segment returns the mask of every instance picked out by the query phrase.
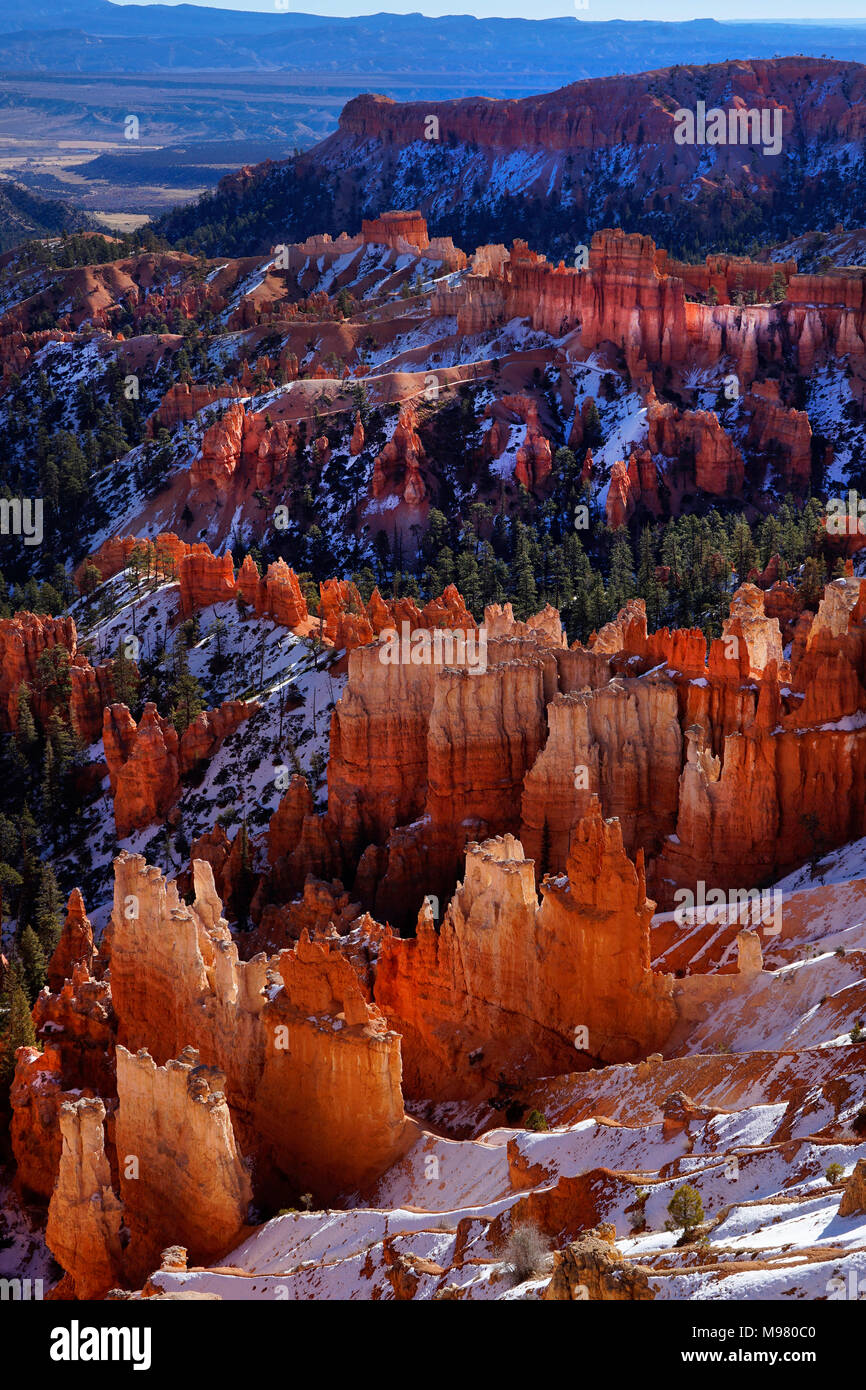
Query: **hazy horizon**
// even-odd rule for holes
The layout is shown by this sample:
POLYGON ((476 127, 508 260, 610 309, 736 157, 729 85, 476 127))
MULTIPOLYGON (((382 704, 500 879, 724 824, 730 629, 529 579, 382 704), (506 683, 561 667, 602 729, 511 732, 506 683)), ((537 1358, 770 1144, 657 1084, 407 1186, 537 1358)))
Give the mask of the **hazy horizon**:
POLYGON ((713 0, 667 0, 659 14, 647 15, 644 0, 589 0, 585 8, 576 9, 572 0, 534 0, 532 15, 525 14, 525 5, 517 0, 476 0, 471 5, 461 0, 400 0, 327 0, 327 4, 309 0, 287 6, 275 4, 275 0, 112 0, 118 4, 193 4, 197 7, 274 14, 294 13, 347 18, 389 13, 402 15, 421 14, 428 17, 465 16, 483 19, 499 18, 536 20, 571 17, 586 23, 619 20, 680 23, 698 19, 712 19, 719 23, 787 23, 819 26, 834 22, 866 23, 866 0, 829 0, 824 13, 816 19, 813 0, 760 0, 760 12, 755 15, 755 0, 728 0, 724 19, 719 19, 717 2, 713 0))

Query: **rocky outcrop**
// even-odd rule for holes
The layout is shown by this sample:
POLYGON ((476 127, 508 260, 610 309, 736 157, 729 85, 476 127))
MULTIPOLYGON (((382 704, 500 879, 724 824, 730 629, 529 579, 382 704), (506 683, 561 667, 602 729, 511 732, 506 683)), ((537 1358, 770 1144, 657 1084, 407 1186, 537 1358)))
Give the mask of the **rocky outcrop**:
POLYGON ((137 726, 127 706, 117 703, 105 709, 103 737, 114 802, 116 833, 121 839, 156 820, 165 819, 179 795, 179 738, 171 721, 160 716, 154 704, 148 702, 137 726))
POLYGON ((8 732, 18 729, 19 701, 22 690, 37 721, 45 728, 55 710, 71 723, 73 729, 85 743, 90 744, 99 737, 103 706, 112 696, 111 663, 94 668, 78 647, 75 621, 70 617, 51 617, 20 611, 13 618, 0 619, 0 730, 8 732), (39 658, 55 649, 63 655, 52 659, 61 661, 68 667, 70 686, 68 700, 50 693, 51 681, 40 679, 39 658))
POLYGON ((239 1150, 255 1160, 257 1192, 276 1199, 310 1189, 325 1196, 369 1182, 401 1154, 415 1132, 403 1113, 400 1083, 400 1043, 375 1006, 367 1003, 355 972, 336 943, 302 936, 294 949, 281 952, 269 966, 263 954, 242 962, 224 920, 209 864, 193 861, 194 904, 182 903, 175 885, 139 857, 122 854, 116 862, 115 903, 109 930, 113 995, 119 1021, 119 1042, 132 1053, 145 1047, 160 1066, 192 1045, 205 1065, 225 1073, 225 1093, 239 1150))
MULTIPOLYGON (((348 684, 333 713, 327 816, 305 817, 293 855, 296 886, 303 870, 325 878, 339 876, 378 918, 409 927, 423 896, 449 897, 467 840, 519 832, 540 876, 564 867, 571 834, 595 794, 606 815, 618 817, 627 851, 645 850, 652 891, 667 907, 677 886, 719 875, 719 886, 756 886, 814 854, 814 823, 827 824, 826 847, 862 834, 857 788, 866 772, 860 716, 866 711, 866 603, 858 607, 861 583, 852 577, 829 584, 816 618, 802 615, 788 661, 779 620, 765 609, 776 591, 743 584, 733 597, 721 638, 710 645, 699 630, 648 631, 643 601, 633 601, 585 647, 564 648, 558 615, 515 625, 512 615, 490 608, 485 615, 486 670, 382 662, 379 641, 351 654, 348 684), (822 810, 818 785, 833 786, 830 811, 822 810)), ((379 626, 389 606, 379 599, 367 608, 379 626)), ((790 610, 788 591, 778 586, 782 612, 790 610)))
POLYGON ((647 411, 648 447, 651 453, 676 462, 676 469, 667 468, 671 485, 681 492, 697 490, 715 496, 739 495, 744 479, 744 461, 742 455, 713 412, 703 411, 680 411, 669 403, 659 403, 651 398, 647 411))
POLYGON ((784 407, 780 402, 778 381, 754 383, 751 393, 744 399, 744 407, 751 415, 746 442, 754 453, 768 455, 777 470, 779 484, 795 494, 801 494, 807 490, 811 480, 812 458, 812 432, 807 412, 784 407))
POLYGON ((354 418, 352 435, 350 441, 350 451, 351 455, 356 456, 362 452, 365 446, 365 433, 360 413, 356 412, 354 418))
POLYGON ((80 1300, 101 1298, 116 1284, 122 1281, 123 1251, 121 1236, 123 1221, 123 1206, 112 1186, 110 1166, 105 1151, 105 1106, 98 1097, 65 1102, 60 1109, 59 1120, 62 1144, 57 1183, 51 1198, 46 1229, 46 1244, 67 1275, 64 1284, 67 1296, 80 1300))
POLYGON ((95 954, 92 927, 85 911, 84 903, 80 889, 74 888, 68 901, 65 921, 60 938, 48 964, 47 979, 49 988, 53 993, 61 990, 66 980, 72 978, 74 967, 80 963, 85 965, 88 973, 92 970, 95 954))
POLYGON ((390 439, 375 460, 371 484, 372 497, 380 501, 389 492, 398 491, 401 498, 408 506, 415 507, 426 499, 427 489, 422 470, 425 455, 418 431, 418 416, 413 406, 408 404, 401 409, 398 420, 390 439))
POLYGON ((203 435, 200 453, 192 462, 190 472, 191 482, 194 489, 200 489, 207 483, 212 483, 218 497, 225 496, 240 459, 245 416, 243 403, 235 402, 225 409, 203 435))
POLYGON ((572 830, 595 796, 599 796, 605 815, 618 818, 627 850, 653 849, 660 834, 672 833, 676 821, 679 777, 682 765, 682 741, 677 690, 670 678, 660 674, 638 679, 616 679, 595 689, 555 695, 547 710, 549 731, 546 743, 524 779, 521 836, 528 854, 537 861, 540 875, 565 863, 572 830))
POLYGON ((118 1107, 115 1128, 120 1186, 130 1239, 125 1261, 127 1276, 135 1286, 158 1264, 160 1253, 171 1240, 184 1243, 194 1264, 215 1259, 239 1241, 247 1218, 252 1189, 249 1176, 237 1148, 224 1092, 225 1078, 217 1068, 204 1066, 191 1046, 159 1067, 145 1050, 134 1055, 121 1045, 117 1049, 118 1107))
POLYGON ((866 1213, 866 1160, 861 1158, 857 1160, 853 1171, 846 1181, 839 1208, 839 1217, 846 1217, 866 1213))
POLYGON ((162 398, 156 410, 148 420, 148 436, 155 437, 159 429, 173 430, 180 424, 193 419, 201 410, 219 401, 236 398, 242 394, 239 386, 227 383, 217 385, 195 382, 175 382, 162 398))
POLYGON ((10 1134, 16 1167, 15 1181, 18 1191, 27 1199, 39 1199, 47 1204, 55 1185, 59 1166, 61 1145, 58 1115, 60 1108, 67 1098, 60 1055, 54 1047, 48 1046, 42 1051, 34 1047, 21 1048, 17 1055, 15 1075, 10 1090, 11 1119, 10 1134))
MULTIPOLYGON (((116 1023, 108 980, 93 978, 85 959, 74 964, 57 993, 44 988, 37 997, 33 1012, 34 1027, 42 1051, 30 1047, 20 1049, 10 1095, 12 1114, 10 1132, 16 1167, 16 1185, 25 1196, 36 1196, 47 1203, 56 1182, 60 1157, 59 1109, 65 1101, 83 1095, 100 1095, 109 1103, 115 1092, 113 1054, 116 1023)), ((103 964, 94 962, 94 970, 103 964)))
MULTIPOLYGON (((445 897, 452 889, 466 840, 505 829, 521 780, 542 741, 544 668, 534 638, 485 645, 486 660, 480 661, 482 636, 473 637, 474 624, 455 589, 446 591, 442 599, 420 611, 402 600, 395 604, 395 621, 435 629, 443 618, 452 631, 468 632, 462 656, 454 644, 448 653, 431 646, 429 664, 382 660, 387 651, 384 639, 350 654, 349 681, 332 717, 328 825, 335 825, 341 858, 352 866, 368 844, 382 847, 393 829, 406 825, 383 859, 372 856, 355 891, 383 919, 403 922, 417 907, 405 893, 423 863, 425 890, 445 897), (430 819, 408 826, 425 812, 430 819), (517 708, 532 712, 517 718, 517 708)), ((340 858, 321 863, 309 862, 309 871, 325 877, 342 872, 340 858)))
POLYGON ((565 875, 545 879, 539 907, 532 861, 525 859, 520 843, 509 835, 467 848, 465 874, 437 932, 429 908, 421 909, 415 939, 387 938, 383 940, 374 998, 403 1037, 404 1080, 411 1094, 450 1098, 478 1089, 519 1062, 524 1075, 539 1075, 578 1063, 578 1055, 622 1061, 663 1044, 675 1021, 671 979, 652 975, 649 964, 649 921, 654 907, 646 898, 642 853, 633 864, 624 852, 619 824, 602 820, 597 800, 575 830, 565 875))
POLYGON ((237 594, 233 561, 230 553, 215 556, 205 543, 197 543, 187 549, 180 560, 178 575, 182 614, 187 617, 197 610, 214 603, 231 601, 237 594))
POLYGON ((652 1300, 656 1293, 649 1283, 646 1270, 625 1260, 616 1247, 615 1230, 611 1225, 603 1224, 554 1253, 554 1273, 542 1297, 550 1301, 611 1301, 652 1300))
MULTIPOLYGON (((653 516, 660 516, 663 510, 659 490, 659 468, 648 448, 630 454, 627 466, 623 460, 614 461, 605 504, 605 511, 608 524, 614 530, 627 523, 639 507, 653 516)), ((588 450, 581 481, 585 481, 591 476, 592 456, 588 450)), ((668 479, 663 475, 666 485, 668 479)))
POLYGON ((305 776, 295 775, 269 822, 267 839, 269 860, 272 867, 269 883, 272 895, 278 899, 289 900, 302 888, 308 872, 307 856, 302 843, 305 829, 314 819, 314 803, 312 793, 305 776))
POLYGON ((137 725, 126 705, 116 704, 105 709, 103 739, 114 802, 115 821, 118 837, 123 839, 135 830, 168 817, 180 793, 180 779, 202 761, 213 757, 225 739, 259 709, 257 702, 226 701, 214 710, 200 712, 179 738, 171 720, 159 715, 155 705, 148 702, 137 725))
POLYGON ((101 954, 95 958, 92 974, 84 960, 73 965, 71 975, 54 994, 45 989, 38 995, 33 1012, 34 1024, 39 1040, 50 1045, 53 1054, 59 1058, 64 1084, 70 1088, 81 1086, 92 1089, 104 1097, 114 1095, 112 1051, 116 1026, 110 984, 105 972, 105 961, 101 954))
POLYGON ((235 733, 242 723, 256 714, 261 707, 257 701, 228 700, 212 710, 201 711, 186 729, 180 739, 178 750, 180 776, 186 775, 202 762, 211 760, 228 737, 235 733))
POLYGON ((366 243, 387 245, 398 251, 404 251, 411 248, 422 253, 427 247, 429 242, 426 220, 418 210, 410 211, 388 211, 376 218, 362 220, 362 239, 366 243))
POLYGON ((484 416, 492 420, 492 425, 485 437, 484 454, 493 461, 501 456, 508 444, 511 423, 523 423, 526 427, 525 438, 515 453, 515 477, 525 487, 530 490, 542 484, 552 471, 552 451, 550 441, 543 433, 537 403, 531 396, 521 395, 504 395, 485 407, 484 416))

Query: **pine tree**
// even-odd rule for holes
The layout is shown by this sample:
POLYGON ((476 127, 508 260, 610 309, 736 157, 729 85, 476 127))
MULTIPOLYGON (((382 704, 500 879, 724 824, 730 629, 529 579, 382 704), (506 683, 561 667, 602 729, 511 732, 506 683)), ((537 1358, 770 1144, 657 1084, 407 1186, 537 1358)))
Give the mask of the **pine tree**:
POLYGON ((476 619, 480 619, 483 613, 482 590, 478 565, 473 554, 469 552, 463 552, 458 556, 457 567, 457 586, 464 599, 465 604, 476 619))
POLYGON ((634 561, 628 534, 623 530, 615 538, 611 558, 611 567, 608 588, 609 605, 612 612, 619 612, 635 591, 634 574, 634 561))
POLYGON ((37 660, 36 667, 38 688, 50 705, 54 708, 68 708, 71 691, 70 659, 68 649, 60 644, 44 649, 37 660))
POLYGON ((187 668, 176 680, 173 687, 173 703, 170 716, 178 735, 182 735, 205 707, 201 685, 187 668))
POLYGON ((29 687, 22 682, 18 689, 18 726, 16 737, 19 746, 26 756, 33 748, 37 741, 37 732, 31 708, 29 687))
POLYGON ((118 638, 117 650, 112 661, 112 683, 115 700, 134 710, 137 704, 139 689, 139 677, 135 663, 126 655, 123 642, 118 638))
POLYGON ((650 585, 654 577, 656 565, 653 538, 653 531, 650 526, 646 526, 642 529, 639 541, 637 581, 638 592, 645 598, 650 585))
POLYGON ((47 731, 47 742, 51 745, 54 756, 56 772, 58 780, 64 778, 72 766, 76 755, 80 749, 80 741, 67 722, 55 711, 50 718, 47 731))
POLYGON ((798 589, 805 607, 813 611, 817 609, 823 587, 818 560, 814 556, 806 557, 798 589))
POLYGON ((0 1056, 0 1095, 6 1096, 14 1076, 16 1062, 16 1050, 21 1047, 36 1045, 35 1030, 20 967, 13 963, 8 972, 3 1002, 3 1012, 5 1019, 0 1056))
POLYGON ((36 998, 45 983, 47 967, 45 955, 41 944, 32 926, 28 925, 20 937, 20 953, 26 990, 32 1006, 36 998))
POLYGON ((57 798, 58 788, 54 754, 51 741, 46 740, 43 758, 42 787, 41 785, 43 810, 46 820, 51 821, 57 808, 57 798))
POLYGON ((582 411, 584 430, 584 444, 589 448, 596 448, 602 443, 603 435, 601 420, 595 399, 589 398, 585 413, 582 411))
POLYGON ((515 557, 514 568, 516 576, 516 584, 514 602, 515 614, 519 620, 525 620, 538 610, 537 588, 528 549, 525 545, 521 545, 515 557))
POLYGON ((81 591, 86 597, 90 597, 102 582, 100 570, 91 562, 86 560, 82 573, 81 582, 81 591))
POLYGON ((43 862, 33 905, 32 918, 35 930, 46 956, 50 957, 61 935, 61 922, 62 902, 53 868, 50 864, 43 862))

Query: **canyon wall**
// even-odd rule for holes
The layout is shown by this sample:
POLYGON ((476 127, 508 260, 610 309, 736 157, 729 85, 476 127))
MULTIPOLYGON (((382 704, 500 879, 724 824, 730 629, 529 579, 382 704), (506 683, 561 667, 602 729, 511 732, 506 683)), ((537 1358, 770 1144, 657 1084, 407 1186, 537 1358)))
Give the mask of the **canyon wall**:
POLYGON ((624 852, 619 824, 603 820, 595 798, 573 836, 565 874, 544 880, 539 907, 532 861, 525 859, 521 844, 510 835, 468 846, 463 878, 437 932, 428 909, 422 911, 414 939, 384 939, 374 997, 402 1036, 405 1085, 411 1094, 454 1097, 516 1070, 524 1077, 589 1065, 588 1059, 624 1061, 661 1047, 676 1017, 670 978, 653 976, 649 966, 649 923, 653 907, 646 897, 642 854, 634 865, 624 852))
POLYGON ((255 1155, 261 1192, 310 1185, 317 1194, 328 1195, 369 1182, 402 1152, 413 1131, 401 1108, 399 1038, 386 1027, 378 1009, 365 999, 353 970, 327 941, 302 937, 295 948, 269 961, 263 954, 243 962, 222 917, 209 863, 194 861, 195 904, 188 906, 179 899, 176 886, 138 856, 122 855, 117 859, 114 909, 109 930, 113 999, 118 1018, 118 1041, 132 1053, 144 1047, 160 1066, 193 1046, 205 1065, 225 1073, 225 1093, 241 1153, 255 1155), (313 1112, 317 1122, 300 1124, 298 1116, 313 1112), (321 1090, 317 1077, 329 1075, 329 1088, 321 1090))

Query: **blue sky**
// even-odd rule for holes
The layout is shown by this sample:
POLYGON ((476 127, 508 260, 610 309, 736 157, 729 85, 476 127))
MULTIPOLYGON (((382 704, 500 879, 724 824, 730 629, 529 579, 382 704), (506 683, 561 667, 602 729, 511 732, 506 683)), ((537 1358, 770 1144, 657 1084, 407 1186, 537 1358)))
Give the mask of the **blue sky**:
MULTIPOLYGON (((381 13, 470 14, 480 17, 498 16, 536 19, 572 15, 579 19, 599 21, 613 19, 682 21, 697 18, 712 18, 722 22, 736 20, 797 20, 825 23, 835 18, 866 21, 866 0, 823 0, 819 6, 812 0, 723 0, 659 0, 648 5, 647 0, 588 0, 587 8, 576 11, 571 0, 453 0, 346 0, 291 0, 291 9, 296 12, 341 16, 381 13)), ((270 13, 281 12, 274 0, 220 0, 212 7, 270 13)), ((162 3, 179 3, 183 0, 162 0, 162 3)), ((134 0, 135 3, 151 3, 155 0, 134 0)), ((209 4, 214 0, 197 0, 209 4)))

